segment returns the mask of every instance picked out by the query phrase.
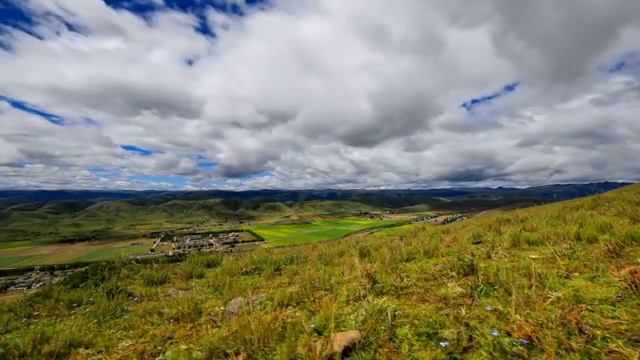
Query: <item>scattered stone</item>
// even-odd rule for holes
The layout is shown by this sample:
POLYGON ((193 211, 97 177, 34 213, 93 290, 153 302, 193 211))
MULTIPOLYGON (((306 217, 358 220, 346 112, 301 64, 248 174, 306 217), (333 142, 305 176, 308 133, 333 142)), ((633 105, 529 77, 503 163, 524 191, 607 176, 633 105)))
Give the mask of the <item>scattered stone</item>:
POLYGON ((348 331, 332 334, 331 339, 331 346, 334 353, 341 353, 345 349, 354 345, 362 339, 363 335, 361 331, 357 330, 350 330, 348 331))
POLYGON ((184 295, 188 292, 187 291, 179 290, 175 288, 170 288, 165 294, 165 296, 170 297, 176 297, 184 295))
POLYGON ((351 347, 359 342, 363 337, 363 333, 358 330, 351 330, 332 334, 329 344, 324 340, 319 340, 313 343, 312 348, 315 355, 319 357, 325 355, 331 356, 341 354, 346 349, 351 347))
POLYGON ((539 259, 542 258, 538 255, 529 255, 529 258, 532 259, 539 259))
POLYGON ((225 308, 225 316, 229 318, 234 318, 238 316, 242 313, 243 309, 252 305, 256 302, 265 298, 265 296, 261 295, 256 295, 258 296, 253 296, 249 298, 245 298, 241 297, 235 298, 228 303, 225 308))

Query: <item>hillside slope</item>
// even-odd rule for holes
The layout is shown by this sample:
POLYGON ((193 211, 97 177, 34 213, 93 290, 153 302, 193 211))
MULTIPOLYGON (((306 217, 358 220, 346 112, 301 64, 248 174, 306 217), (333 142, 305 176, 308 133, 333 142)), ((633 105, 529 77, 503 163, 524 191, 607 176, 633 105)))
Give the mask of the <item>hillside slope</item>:
POLYGON ((484 217, 440 227, 423 225, 409 227, 389 234, 357 237, 334 243, 289 249, 267 250, 221 257, 195 256, 180 264, 134 265, 99 265, 21 300, 0 306, 0 358, 151 359, 224 359, 244 352, 252 359, 314 359, 309 347, 312 341, 342 330, 357 329, 366 332, 362 341, 344 358, 357 359, 482 359, 529 358, 538 359, 637 358, 640 342, 640 185, 634 185, 599 196, 527 209, 488 215, 484 217), (265 296, 234 318, 225 317, 225 305, 235 297, 265 296))
POLYGON ((28 240, 39 242, 53 242, 67 238, 142 232, 153 230, 177 228, 208 221, 237 220, 243 219, 260 220, 282 217, 330 214, 335 215, 355 214, 364 211, 374 211, 380 209, 360 203, 347 201, 311 201, 295 203, 262 202, 257 200, 245 201, 230 199, 218 199, 186 201, 177 199, 159 202, 153 199, 138 199, 107 201, 67 201, 32 203, 16 205, 4 210, 0 210, 0 242, 28 240))

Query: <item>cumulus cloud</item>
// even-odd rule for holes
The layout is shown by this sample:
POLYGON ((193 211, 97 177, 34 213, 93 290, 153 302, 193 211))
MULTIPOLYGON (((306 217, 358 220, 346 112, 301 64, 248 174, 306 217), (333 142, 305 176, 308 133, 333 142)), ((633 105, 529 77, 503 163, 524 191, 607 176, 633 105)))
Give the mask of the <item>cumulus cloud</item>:
POLYGON ((254 7, 241 0, 227 3, 198 1, 183 9, 160 0, 128 2, 126 7, 112 7, 100 0, 10 0, 11 6, 24 12, 30 23, 22 26, 0 19, 0 133, 0 187, 69 188, 149 188, 162 187, 209 188, 378 188, 471 185, 522 185, 603 180, 638 180, 640 175, 635 165, 640 154, 639 100, 640 61, 629 55, 640 51, 640 2, 633 0, 506 1, 500 0, 461 1, 407 0, 395 4, 382 0, 273 0, 254 7), (58 125, 2 99, 15 99, 65 119, 58 125), (507 84, 520 84, 514 91, 502 91, 507 84), (126 144, 148 152, 126 151, 126 144), (472 109, 460 105, 477 98, 472 109), (145 13, 136 12, 136 5, 145 7, 145 13), (183 179, 172 183, 156 179, 183 179))

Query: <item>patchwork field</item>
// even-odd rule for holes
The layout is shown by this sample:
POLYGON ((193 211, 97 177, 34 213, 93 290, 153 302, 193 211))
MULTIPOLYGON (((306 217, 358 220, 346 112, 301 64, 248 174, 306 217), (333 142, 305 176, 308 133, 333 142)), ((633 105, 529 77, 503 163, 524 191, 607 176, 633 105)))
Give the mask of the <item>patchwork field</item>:
POLYGON ((138 240, 132 240, 114 241, 98 243, 61 244, 37 246, 24 246, 18 247, 0 248, 0 268, 22 266, 47 265, 78 262, 106 260, 129 255, 147 252, 152 243, 153 239, 142 239, 138 240), (142 246, 130 246, 135 242, 142 243, 142 246))
MULTIPOLYGON (((0 248, 0 268, 24 266, 47 265, 106 260, 146 252, 152 244, 152 239, 132 239, 128 240, 112 241, 98 243, 57 244, 36 246, 34 242, 24 241, 5 243, 0 248), (131 246, 131 243, 143 243, 143 246, 131 246)), ((321 220, 303 224, 269 225, 260 225, 252 226, 251 230, 260 235, 268 242, 266 246, 271 247, 306 244, 335 239, 353 232, 385 225, 393 224, 398 221, 386 220, 371 220, 359 218, 347 218, 343 219, 321 220)), ((241 233, 245 241, 253 240, 251 233, 241 233)))
POLYGON ((259 225, 251 227, 253 231, 264 238, 270 247, 305 244, 335 239, 356 231, 380 226, 394 224, 396 221, 382 220, 372 220, 357 218, 348 218, 346 219, 319 221, 314 221, 306 224, 284 225, 259 225))

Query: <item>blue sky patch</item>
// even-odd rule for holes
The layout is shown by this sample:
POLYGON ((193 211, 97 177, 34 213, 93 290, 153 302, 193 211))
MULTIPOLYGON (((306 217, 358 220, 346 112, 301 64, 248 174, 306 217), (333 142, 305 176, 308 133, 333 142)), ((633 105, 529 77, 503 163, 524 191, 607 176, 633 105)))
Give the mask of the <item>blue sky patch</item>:
MULTIPOLYGON (((158 3, 148 0, 105 0, 106 4, 115 9, 128 11, 146 20, 150 20, 154 13, 166 9, 170 9, 194 15, 199 19, 198 25, 193 29, 203 35, 210 37, 215 37, 215 30, 210 27, 206 20, 205 12, 208 8, 212 8, 224 13, 237 16, 245 16, 243 9, 237 3, 226 0, 164 0, 163 3, 158 3)), ((254 7, 266 4, 268 0, 246 0, 247 6, 254 7)))
POLYGON ((601 71, 612 74, 622 72, 626 70, 631 67, 640 66, 640 54, 637 52, 632 52, 623 55, 617 60, 612 64, 600 68, 601 71))
POLYGON ((473 98, 467 101, 462 103, 460 107, 464 109, 469 112, 473 112, 476 107, 491 103, 492 101, 504 96, 515 91, 521 83, 515 82, 505 85, 503 88, 496 92, 491 94, 482 96, 477 98, 473 98))
POLYGON ((217 166, 217 163, 209 161, 201 161, 197 162, 197 167, 201 169, 212 169, 217 166))
MULTIPOLYGON (((35 22, 25 10, 18 5, 18 1, 8 0, 10 1, 4 1, 0 6, 0 24, 11 28, 15 28, 30 33, 29 29, 35 25, 35 22)), ((0 25, 0 36, 7 31, 0 25)), ((11 49, 5 48, 6 51, 11 49)))
MULTIPOLYGON (((2 35, 8 34, 8 29, 16 29, 21 31, 41 40, 44 39, 33 30, 38 23, 38 19, 34 18, 25 8, 20 6, 24 0, 4 0, 0 6, 0 49, 11 52, 12 48, 9 42, 3 40, 2 35)), ((45 17, 53 17, 60 21, 65 26, 68 31, 83 33, 83 30, 80 26, 73 24, 58 16, 48 13, 45 17)))
POLYGON ((111 170, 107 168, 101 167, 93 167, 86 169, 89 171, 98 174, 102 174, 110 172, 111 170))
MULTIPOLYGON (((226 0, 166 0, 162 1, 152 0, 103 0, 107 6, 117 10, 127 11, 145 20, 150 22, 156 12, 169 9, 191 14, 199 19, 198 24, 193 28, 197 32, 208 37, 215 37, 215 30, 210 27, 206 20, 206 10, 212 8, 229 15, 242 16, 246 15, 242 7, 235 2, 226 0)), ((32 29, 37 25, 38 19, 33 17, 22 3, 24 0, 4 0, 0 6, 0 36, 7 31, 2 25, 19 30, 41 39, 32 29)), ((78 25, 70 23, 66 19, 55 16, 70 31, 82 33, 83 29, 78 25)), ((246 7, 254 8, 265 7, 270 0, 245 0, 246 7)), ((1 41, 0 37, 0 49, 11 51, 10 45, 1 41)), ((44 16, 54 16, 48 14, 44 16)))
POLYGON ((211 169, 215 168, 218 164, 214 162, 208 160, 205 156, 201 154, 197 154, 196 157, 196 166, 201 169, 211 169))
POLYGON ((25 167, 30 165, 34 165, 37 164, 33 161, 28 160, 24 160, 17 163, 17 165, 21 167, 25 167))
POLYGON ((125 170, 125 168, 123 167, 89 167, 91 168, 87 168, 87 170, 98 176, 103 177, 110 177, 117 176, 119 175, 121 171, 125 170))
POLYGON ((15 109, 34 115, 38 116, 51 123, 57 125, 62 126, 66 124, 63 118, 54 114, 48 112, 38 108, 25 102, 0 95, 0 101, 4 101, 6 102, 15 109))
POLYGON ((160 151, 150 150, 141 148, 133 145, 122 145, 120 146, 123 150, 143 156, 149 156, 154 154, 163 153, 160 151))

